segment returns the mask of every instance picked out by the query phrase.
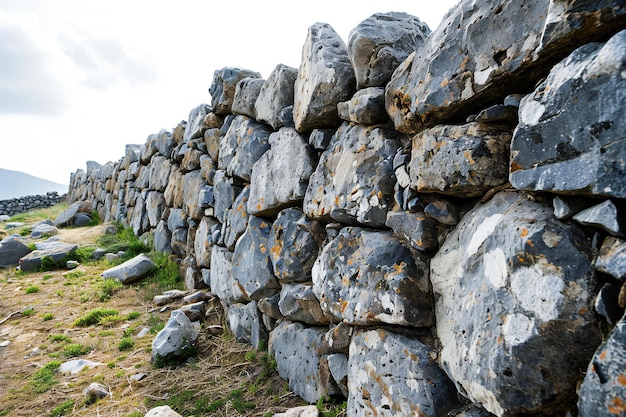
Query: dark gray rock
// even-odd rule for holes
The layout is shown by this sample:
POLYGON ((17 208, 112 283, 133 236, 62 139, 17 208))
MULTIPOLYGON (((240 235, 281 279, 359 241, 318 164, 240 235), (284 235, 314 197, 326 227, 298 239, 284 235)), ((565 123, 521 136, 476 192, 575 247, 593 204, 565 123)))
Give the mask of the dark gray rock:
MULTIPOLYGON (((65 259, 77 250, 78 245, 57 241, 48 240, 48 241, 36 243, 36 250, 28 253, 19 260, 19 266, 22 271, 27 272, 32 272, 37 270, 42 267, 42 263, 44 258, 48 259, 58 265, 63 264, 65 259)), ((3 240, 0 244, 4 242, 3 240)))
POLYGON ((183 360, 187 358, 193 350, 192 349, 198 338, 199 332, 199 326, 191 322, 185 314, 179 310, 173 310, 165 326, 156 336, 152 343, 152 358, 157 361, 162 359, 166 360, 177 359, 183 360))
POLYGON ((261 73, 239 68, 226 67, 215 71, 213 81, 209 89, 212 100, 211 106, 215 114, 220 115, 226 115, 230 114, 237 85, 239 81, 245 78, 261 78, 261 73))
POLYGON ((220 222, 224 223, 225 219, 226 210, 232 207, 235 200, 242 191, 243 187, 237 185, 233 179, 227 175, 225 171, 219 170, 215 172, 214 181, 214 186, 213 190, 214 196, 214 215, 220 222))
MULTIPOLYGON (((34 225, 31 230, 30 237, 33 238, 40 238, 44 236, 50 237, 58 234, 59 233, 58 229, 54 226, 50 220, 40 222, 34 225)), ((78 213, 75 219, 78 219, 78 215, 81 213, 78 213)), ((90 216, 88 220, 91 220, 90 216)))
POLYGON ((252 118, 256 118, 255 105, 261 89, 265 82, 265 80, 258 78, 244 78, 238 82, 236 88, 232 106, 232 113, 244 115, 252 118))
POLYGON ((306 39, 302 51, 302 57, 294 87, 294 104, 293 117, 296 130, 301 133, 307 132, 317 128, 336 128, 340 123, 337 111, 337 104, 350 98, 356 90, 355 86, 356 82, 354 73, 345 43, 330 25, 318 22, 309 27, 306 39))
POLYGON ((280 212, 273 224, 269 239, 270 255, 276 277, 283 283, 303 282, 311 280, 311 270, 326 235, 323 225, 315 220, 308 219, 300 209, 294 208, 289 208, 280 212))
POLYGON ((505 183, 508 178, 509 148, 511 136, 511 130, 502 126, 480 123, 472 123, 460 126, 444 125, 438 126, 425 130, 414 136, 409 171, 412 188, 425 193, 434 192, 448 195, 465 197, 481 195, 491 188, 505 183))
POLYGON ((589 207, 589 202, 585 199, 573 197, 558 196, 553 199, 554 214, 557 218, 561 220, 565 220, 569 219, 578 213, 582 210, 589 207))
POLYGON ((229 176, 241 178, 245 181, 250 181, 253 164, 270 148, 269 138, 272 131, 270 127, 246 116, 239 115, 234 118, 229 128, 221 142, 219 154, 218 165, 219 169, 225 169, 229 176))
POLYGON ((332 219, 349 224, 358 223, 374 227, 384 226, 388 212, 393 203, 395 179, 392 166, 393 158, 400 144, 400 137, 397 132, 382 127, 357 125, 352 126, 345 122, 334 136, 327 149, 323 152, 316 170, 309 180, 309 184, 303 204, 303 210, 309 217, 326 220, 332 219))
POLYGON ((431 261, 430 277, 436 301, 437 334, 442 346, 440 354, 442 367, 455 383, 460 393, 497 416, 508 416, 520 413, 541 413, 562 412, 574 399, 580 368, 585 366, 601 339, 599 328, 593 313, 593 297, 596 280, 591 261, 591 244, 579 228, 559 222, 554 216, 549 205, 531 201, 526 196, 511 192, 499 192, 488 202, 477 206, 466 214, 431 261))
POLYGON ((172 208, 169 212, 169 216, 167 220, 167 224, 169 231, 173 231, 177 229, 182 228, 186 229, 188 226, 188 217, 185 212, 181 209, 176 208, 172 208))
POLYGON ((199 138, 203 137, 204 131, 207 129, 204 125, 204 120, 207 114, 211 111, 211 107, 206 104, 200 104, 200 105, 191 110, 189 114, 186 127, 184 132, 183 141, 184 143, 188 143, 192 139, 199 138))
POLYGON ((472 0, 464 0, 448 12, 437 29, 396 70, 386 89, 386 108, 398 131, 413 134, 423 128, 441 124, 451 119, 464 120, 474 109, 501 102, 507 94, 531 89, 544 76, 555 60, 562 59, 574 49, 586 43, 605 38, 624 26, 625 5, 618 1, 589 2, 578 0, 566 4, 544 0, 489 0, 478 3, 472 0))
POLYGON ((283 64, 278 64, 269 76, 261 88, 255 105, 256 119, 269 125, 276 130, 284 126, 285 122, 281 116, 281 112, 290 107, 292 108, 294 101, 294 84, 298 74, 298 70, 283 64))
POLYGON ((325 330, 320 328, 308 328, 301 324, 282 320, 270 334, 269 351, 275 358, 279 375, 289 382, 289 389, 309 403, 315 403, 320 398, 339 393, 336 386, 325 384, 319 369, 321 351, 324 345, 323 338, 325 330))
POLYGON ((617 285, 613 283, 605 283, 596 296, 594 307, 596 312, 604 318, 609 325, 613 326, 624 314, 624 308, 620 307, 618 300, 621 285, 617 285))
POLYGON ((73 203, 66 209, 57 216, 54 221, 54 225, 58 227, 71 226, 74 224, 74 220, 76 215, 80 212, 84 212, 91 213, 91 203, 84 201, 77 201, 73 203))
POLYGON ((626 241, 613 237, 607 237, 603 242, 594 264, 597 270, 608 274, 619 280, 623 281, 626 280, 626 241))
POLYGON ((502 123, 506 124, 513 125, 517 124, 518 118, 518 108, 513 106, 499 105, 493 105, 483 110, 476 116, 475 121, 485 123, 502 123))
POLYGON ((304 198, 309 179, 316 167, 316 155, 305 139, 292 128, 281 128, 279 132, 271 134, 269 140, 271 148, 254 164, 251 177, 250 194, 247 209, 248 213, 255 215, 269 215, 277 213, 282 208, 299 205, 304 198))
POLYGON ((258 217, 250 216, 248 223, 247 229, 237 242, 235 246, 233 257, 232 277, 238 283, 242 291, 247 299, 258 300, 276 293, 280 291, 280 286, 276 278, 273 273, 272 264, 269 256, 270 248, 268 244, 269 236, 272 225, 271 223, 258 217))
POLYGON ((247 227, 249 215, 247 209, 247 205, 250 193, 250 186, 246 186, 236 198, 232 204, 231 208, 226 210, 224 214, 224 219, 221 236, 222 234, 223 243, 228 249, 233 250, 238 239, 245 231, 247 227))
POLYGON ((433 417, 442 416, 457 404, 456 391, 453 384, 436 363, 436 352, 421 342, 386 330, 360 330, 354 334, 350 347, 348 381, 348 415, 355 416, 416 416, 433 417))
POLYGON ((145 277, 154 270, 157 266, 153 261, 144 254, 141 254, 121 264, 103 271, 101 275, 104 279, 116 279, 123 284, 128 284, 139 280, 145 277))
POLYGON ((422 44, 430 33, 430 28, 416 17, 405 13, 395 12, 377 13, 363 21, 350 31, 348 42, 348 50, 355 72, 357 84, 357 88, 361 89, 365 87, 384 87, 390 79, 393 72, 397 67, 403 61, 422 44))
POLYGON ((319 300, 323 311, 336 322, 343 321, 350 324, 361 325, 371 325, 383 323, 411 326, 430 326, 433 322, 433 310, 427 264, 424 260, 413 256, 390 232, 380 231, 370 231, 362 228, 346 227, 340 231, 338 237, 325 246, 313 268, 312 275, 315 294, 319 300))
POLYGON ((327 359, 330 372, 338 387, 344 397, 348 397, 349 394, 348 389, 348 358, 346 354, 342 353, 336 353, 328 355, 327 359))
POLYGON ((90 225, 92 218, 91 214, 86 213, 82 212, 78 212, 74 218, 74 222, 73 226, 76 227, 84 227, 90 225))
POLYGON ((297 284, 283 284, 280 293, 279 309, 284 318, 288 320, 301 322, 312 325, 327 325, 329 321, 322 310, 319 302, 314 293, 312 285, 308 284, 299 283, 297 284))
POLYGON ((534 92, 523 99, 519 112, 520 122, 511 143, 511 185, 520 189, 609 196, 621 198, 626 197, 626 184, 622 180, 626 172, 626 143, 623 139, 626 122, 623 117, 623 110, 626 106, 626 96, 619 94, 606 94, 606 91, 623 91, 626 87, 626 80, 622 75, 626 68, 626 31, 621 31, 604 44, 588 44, 578 49, 552 69, 546 80, 540 84, 534 92))
POLYGON ((227 307, 232 304, 247 301, 240 289, 232 274, 232 263, 233 253, 227 249, 219 246, 213 246, 212 250, 210 270, 210 280, 209 285, 212 294, 218 297, 223 305, 227 307))
POLYGON ((14 266, 19 264, 21 258, 29 254, 33 250, 23 242, 20 237, 14 236, 10 236, 0 241, 0 267, 10 266, 14 266))
POLYGON ((333 129, 314 129, 309 136, 309 143, 315 150, 322 151, 326 149, 336 131, 333 129))
POLYGON ((610 200, 607 200, 602 203, 593 206, 580 212, 573 217, 574 220, 583 225, 597 227, 615 236, 624 236, 623 231, 618 218, 618 210, 614 203, 610 200))
POLYGON ((231 305, 228 309, 227 316, 229 327, 238 342, 243 343, 247 343, 251 345, 256 349, 262 349, 268 346, 268 333, 262 321, 260 311, 258 310, 256 301, 245 304, 240 303, 231 305))
POLYGON ((436 200, 427 204, 424 208, 424 213, 438 222, 447 225, 455 225, 459 222, 460 218, 460 214, 458 210, 455 205, 445 200, 436 200))
POLYGON ((219 222, 215 218, 209 217, 203 217, 199 224, 195 235, 193 249, 198 268, 209 268, 211 261, 211 255, 213 243, 212 242, 212 231, 214 227, 219 226, 219 222))
POLYGON ((185 174, 183 178, 183 206, 187 215, 191 218, 195 219, 199 219, 204 216, 204 211, 199 203, 199 195, 206 183, 199 170, 196 170, 185 174))
POLYGON ((395 236, 399 239, 407 242, 412 247, 421 251, 428 252, 438 247, 438 228, 436 222, 423 213, 414 213, 399 211, 401 212, 388 212, 386 226, 392 229, 395 236))
POLYGON ((614 328, 607 339, 595 353, 587 368, 586 374, 578 393, 578 417, 606 417, 623 416, 626 412, 625 392, 626 380, 626 316, 624 316, 614 328))
POLYGON ((340 118, 349 122, 361 124, 371 124, 384 123, 389 119, 385 109, 384 87, 368 87, 357 91, 351 99, 347 101, 338 103, 337 106, 338 113, 340 118))

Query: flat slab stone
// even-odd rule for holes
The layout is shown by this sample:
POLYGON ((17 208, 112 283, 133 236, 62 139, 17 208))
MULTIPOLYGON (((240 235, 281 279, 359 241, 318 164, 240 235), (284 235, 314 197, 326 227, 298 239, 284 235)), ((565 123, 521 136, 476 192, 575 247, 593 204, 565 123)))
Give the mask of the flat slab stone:
POLYGON ((121 264, 102 272, 101 276, 106 279, 116 279, 124 284, 128 284, 140 280, 148 275, 157 265, 148 257, 144 254, 141 254, 121 264))

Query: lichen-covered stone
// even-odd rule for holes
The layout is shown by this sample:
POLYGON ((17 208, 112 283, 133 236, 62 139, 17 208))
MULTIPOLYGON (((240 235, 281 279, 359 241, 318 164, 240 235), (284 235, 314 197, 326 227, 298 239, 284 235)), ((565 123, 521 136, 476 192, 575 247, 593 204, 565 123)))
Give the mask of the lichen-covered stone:
POLYGON ((604 240, 594 264, 599 271, 606 273, 622 281, 626 280, 626 241, 613 237, 607 237, 604 240))
POLYGON ((209 286, 212 294, 218 297, 223 305, 227 307, 235 303, 245 302, 246 300, 237 283, 234 279, 232 273, 233 253, 227 249, 219 246, 213 246, 212 249, 210 269, 210 279, 209 286))
POLYGON ((431 280, 436 301, 437 334, 442 345, 440 354, 442 366, 462 394, 497 416, 511 416, 520 413, 541 413, 560 412, 574 400, 580 369, 586 365, 601 338, 593 310, 595 276, 591 261, 591 244, 579 228, 559 222, 555 217, 549 205, 528 200, 525 196, 511 192, 500 192, 487 203, 480 204, 466 214, 431 261, 431 280))
POLYGON ((294 105, 294 87, 295 81, 298 75, 298 70, 283 64, 278 64, 269 76, 261 88, 255 105, 256 119, 262 122, 269 124, 273 129, 277 130, 285 124, 280 115, 283 110, 294 105))
POLYGON ((295 284, 283 284, 281 288, 279 306, 280 311, 284 318, 291 321, 297 321, 313 325, 323 325, 329 322, 328 318, 324 314, 320 306, 319 302, 314 293, 312 285, 308 284, 299 283, 295 284))
POLYGON ((212 108, 214 113, 218 115, 227 115, 231 113, 232 106, 237 85, 239 81, 245 78, 262 78, 260 73, 244 69, 230 67, 226 67, 214 72, 213 82, 208 90, 212 98, 212 108))
POLYGON ((227 318, 230 330, 232 331, 237 341, 241 343, 248 343, 256 349, 267 347, 268 341, 268 333, 263 324, 259 310, 258 310, 256 300, 246 304, 237 303, 230 306, 227 312, 227 318))
POLYGON ((236 198, 232 204, 231 208, 225 210, 224 215, 224 220, 222 230, 222 237, 223 243, 228 249, 233 250, 238 239, 245 231, 247 227, 249 215, 246 209, 250 193, 250 186, 246 186, 236 198))
POLYGON ((384 87, 370 87, 357 91, 350 100, 338 103, 337 106, 338 113, 340 118, 349 122, 361 124, 372 124, 383 123, 388 120, 388 116, 385 110, 384 103, 384 87))
POLYGON ((334 321, 358 325, 371 325, 383 323, 410 326, 430 326, 433 322, 433 311, 427 265, 425 261, 412 255, 390 232, 369 230, 353 227, 346 227, 341 230, 338 236, 325 247, 313 267, 312 276, 315 294, 319 300, 323 311, 334 321))
POLYGON ((241 114, 252 118, 256 118, 255 107, 256 102, 261 89, 264 84, 265 80, 258 78, 244 78, 237 83, 231 111, 235 114, 241 114))
POLYGON ((402 240, 406 241, 410 246, 421 251, 428 252, 438 247, 438 228, 436 222, 421 212, 415 213, 401 211, 388 213, 386 225, 392 229, 395 236, 402 240))

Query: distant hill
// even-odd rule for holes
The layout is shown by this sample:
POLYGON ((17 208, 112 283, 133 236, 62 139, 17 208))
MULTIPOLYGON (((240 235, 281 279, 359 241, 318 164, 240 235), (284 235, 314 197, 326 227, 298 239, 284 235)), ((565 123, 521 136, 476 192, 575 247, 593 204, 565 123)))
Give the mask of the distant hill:
POLYGON ((41 195, 52 191, 56 191, 61 195, 67 193, 68 189, 68 185, 61 184, 33 176, 22 172, 9 170, 0 168, 0 200, 3 200, 31 195, 41 195))

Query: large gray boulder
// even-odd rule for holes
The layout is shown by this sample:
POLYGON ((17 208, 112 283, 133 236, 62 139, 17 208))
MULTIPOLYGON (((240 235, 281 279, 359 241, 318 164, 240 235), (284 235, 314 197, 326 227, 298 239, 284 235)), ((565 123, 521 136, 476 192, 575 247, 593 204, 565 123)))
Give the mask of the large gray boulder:
POLYGON ((410 187, 420 192, 429 193, 437 193, 461 197, 479 196, 489 189, 507 182, 508 176, 509 150, 511 138, 511 128, 489 124, 471 123, 462 126, 441 125, 423 131, 414 136, 412 142, 411 160, 409 164, 410 187))
POLYGON ((511 146, 511 184, 517 188, 527 190, 542 190, 558 192, 608 196, 622 198, 626 197, 626 184, 623 180, 626 167, 626 143, 623 139, 626 124, 623 115, 626 104, 626 96, 617 92, 626 90, 626 80, 623 75, 626 70, 626 30, 618 33, 604 44, 593 43, 578 49, 552 69, 549 76, 529 95, 523 99, 520 109, 520 123, 514 134, 511 146))
POLYGON ((345 43, 330 25, 318 22, 309 27, 306 39, 302 51, 302 58, 294 88, 294 104, 293 117, 296 130, 301 133, 308 132, 316 128, 336 128, 340 123, 337 111, 337 104, 350 98, 356 90, 356 80, 345 43))
POLYGON ((228 307, 233 304, 247 301, 238 284, 233 277, 232 273, 233 263, 233 252, 223 247, 213 245, 212 249, 210 269, 209 286, 212 294, 219 298, 223 306, 228 307))
POLYGON ((91 214, 91 203, 86 201, 77 201, 73 203, 66 209, 57 216, 53 222, 55 226, 60 227, 68 226, 72 226, 78 213, 83 212, 91 214))
POLYGON ((319 301, 315 295, 312 285, 307 283, 298 283, 294 284, 283 284, 281 288, 279 303, 278 305, 281 313, 286 320, 295 321, 306 323, 312 325, 324 325, 329 323, 329 320, 324 313, 321 308, 319 301))
POLYGON ((212 100, 211 106, 215 114, 220 115, 226 115, 231 114, 231 111, 237 85, 239 81, 245 78, 262 78, 260 73, 244 69, 230 67, 226 67, 214 72, 213 81, 209 89, 212 100))
POLYGON ((349 224, 359 223, 367 226, 378 227, 384 226, 387 214, 393 203, 395 176, 393 168, 393 159, 397 149, 401 146, 401 136, 395 131, 378 126, 351 125, 344 123, 337 132, 322 155, 315 171, 310 178, 308 187, 303 204, 304 211, 309 217, 327 220, 333 219, 337 221, 349 224))
POLYGON ((188 317, 180 310, 173 310, 165 326, 156 336, 152 343, 152 359, 158 361, 183 360, 193 352, 193 347, 198 338, 199 332, 199 325, 190 321, 188 317))
POLYGON ((19 266, 22 271, 27 272, 31 272, 39 270, 42 267, 48 267, 53 265, 46 265, 44 259, 57 265, 59 265, 65 261, 69 256, 77 250, 78 246, 77 244, 71 244, 59 241, 48 240, 48 241, 35 243, 37 249, 24 256, 19 260, 19 266))
POLYGON ((597 350, 587 368, 587 372, 578 392, 578 416, 583 417, 607 417, 622 416, 626 414, 626 316, 624 316, 612 330, 608 338, 597 350))
POLYGON ((349 122, 361 124, 372 124, 383 123, 388 120, 388 116, 385 110, 384 101, 384 87, 370 87, 357 91, 350 100, 338 103, 337 108, 339 116, 342 119, 349 122))
POLYGON ((164 192, 167 187, 171 170, 171 164, 169 159, 164 156, 160 155, 156 155, 151 158, 149 173, 149 189, 157 191, 164 192))
POLYGON ((206 128, 204 125, 204 120, 207 114, 211 111, 211 107, 206 104, 200 104, 200 105, 191 110, 189 114, 187 124, 184 132, 183 141, 184 143, 188 143, 192 139, 203 137, 204 132, 206 128))
POLYGON ((261 89, 264 84, 265 80, 260 78, 244 78, 237 83, 231 111, 235 114, 241 114, 252 118, 256 118, 255 105, 261 89))
POLYGON ((202 176, 201 172, 198 170, 197 170, 184 174, 183 181, 183 206, 187 215, 194 219, 199 219, 204 215, 204 211, 199 203, 199 195, 204 186, 206 186, 206 182, 202 176))
POLYGON ((18 265, 21 258, 32 252, 32 249, 27 245, 17 236, 10 236, 0 241, 0 267, 11 266, 18 265))
POLYGON ((241 290, 247 299, 257 300, 279 292, 280 290, 280 285, 273 273, 272 266, 269 255, 270 249, 268 242, 270 232, 272 225, 270 222, 254 216, 250 216, 247 229, 237 242, 234 249, 233 260, 232 275, 239 285, 241 290))
POLYGON ((513 91, 523 91, 533 87, 545 75, 554 61, 563 58, 578 46, 604 38, 624 27, 626 6, 622 1, 612 0, 593 2, 575 0, 567 3, 549 0, 488 0, 480 2, 464 0, 446 14, 439 26, 414 53, 409 56, 395 71, 386 89, 386 108, 397 130, 410 133, 454 119, 460 121, 486 104, 498 103, 513 91))
POLYGON ((563 412, 574 400, 581 369, 585 367, 602 338, 593 311, 596 281, 591 259, 591 244, 579 228, 558 222, 549 205, 531 201, 526 196, 512 192, 500 192, 488 202, 477 206, 466 214, 431 261, 431 280, 436 301, 437 334, 442 346, 440 357, 442 367, 455 383, 460 393, 497 416, 511 416, 520 413, 540 413, 563 412))
POLYGON ((253 165, 250 180, 250 195, 247 205, 247 212, 253 215, 267 215, 274 214, 286 207, 299 205, 304 198, 310 177, 316 168, 316 156, 314 150, 300 134, 294 128, 281 128, 279 132, 273 133, 269 136, 270 149, 261 156, 253 165))
POLYGON ((141 254, 121 264, 103 271, 101 276, 106 279, 116 279, 123 284, 128 284, 140 280, 148 275, 157 265, 148 257, 145 254, 141 254))
POLYGON ((230 329, 238 342, 243 343, 247 343, 251 345, 256 349, 264 349, 268 343, 268 333, 262 321, 261 314, 257 306, 257 302, 253 301, 246 304, 237 303, 229 306, 227 313, 227 319, 230 329))
POLYGON ((356 331, 351 341, 348 362, 348 415, 357 417, 374 415, 391 417, 402 416, 438 417, 443 415, 457 404, 455 387, 447 376, 439 367, 435 359, 436 355, 434 350, 416 339, 410 338, 382 329, 356 331))
POLYGON ((309 328, 299 323, 294 323, 287 321, 281 321, 278 325, 270 334, 269 351, 275 358, 279 375, 289 383, 289 389, 309 403, 316 403, 320 398, 339 393, 338 389, 327 381, 320 372, 320 361, 324 344, 323 337, 326 331, 322 328, 309 328))
POLYGON ((374 231, 353 227, 346 227, 341 230, 338 236, 325 247, 313 267, 312 276, 315 294, 319 300, 323 311, 336 322, 342 321, 357 325, 372 325, 384 323, 408 326, 425 327, 433 324, 433 310, 427 263, 420 257, 415 257, 388 231, 374 231))
POLYGON ((253 164, 270 148, 269 138, 272 131, 270 127, 246 116, 238 115, 233 120, 229 128, 221 142, 218 163, 218 168, 226 171, 229 176, 233 177, 237 177, 245 181, 250 181, 253 164))
POLYGON ((262 122, 269 124, 273 129, 277 130, 284 125, 281 114, 285 109, 294 105, 294 87, 295 81, 298 75, 298 70, 280 63, 274 69, 261 88, 255 105, 256 119, 262 122))
POLYGON ((404 60, 422 44, 430 33, 430 28, 416 17, 405 13, 397 12, 377 13, 364 20, 351 30, 348 40, 348 51, 356 76, 357 88, 376 87, 384 87, 390 79, 393 72, 404 60))

